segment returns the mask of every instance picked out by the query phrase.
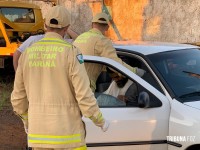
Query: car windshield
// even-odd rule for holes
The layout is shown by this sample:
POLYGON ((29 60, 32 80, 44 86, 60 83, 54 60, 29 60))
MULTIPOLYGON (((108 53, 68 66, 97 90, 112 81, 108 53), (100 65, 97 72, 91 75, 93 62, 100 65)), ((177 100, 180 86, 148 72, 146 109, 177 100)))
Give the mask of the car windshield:
POLYGON ((165 52, 154 54, 149 55, 148 57, 153 64, 157 69, 159 71, 163 78, 174 93, 174 95, 177 97, 175 98, 181 102, 187 102, 196 101, 200 100, 200 50, 198 49, 184 49, 186 50, 181 50, 165 52))

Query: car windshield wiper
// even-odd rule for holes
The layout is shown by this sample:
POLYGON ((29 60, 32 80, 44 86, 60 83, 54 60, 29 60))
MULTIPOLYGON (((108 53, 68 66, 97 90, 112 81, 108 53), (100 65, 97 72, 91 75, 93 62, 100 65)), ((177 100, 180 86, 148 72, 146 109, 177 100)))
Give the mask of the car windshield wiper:
POLYGON ((200 91, 195 91, 197 92, 193 92, 189 93, 179 96, 179 98, 183 98, 196 96, 200 96, 200 91))

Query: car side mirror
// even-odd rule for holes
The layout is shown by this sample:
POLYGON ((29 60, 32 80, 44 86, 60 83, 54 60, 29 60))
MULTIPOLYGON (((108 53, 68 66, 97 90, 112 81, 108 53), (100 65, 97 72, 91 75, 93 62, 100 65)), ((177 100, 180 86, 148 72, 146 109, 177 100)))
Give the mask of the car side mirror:
POLYGON ((146 92, 144 91, 139 93, 138 102, 138 106, 141 108, 148 108, 150 105, 150 101, 149 94, 146 92))

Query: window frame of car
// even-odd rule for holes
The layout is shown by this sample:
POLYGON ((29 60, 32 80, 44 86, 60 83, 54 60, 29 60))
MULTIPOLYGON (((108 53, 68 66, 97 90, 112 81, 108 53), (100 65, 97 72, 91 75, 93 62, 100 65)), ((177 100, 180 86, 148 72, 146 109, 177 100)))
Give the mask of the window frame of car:
POLYGON ((163 92, 159 91, 163 94, 171 101, 175 97, 173 93, 166 83, 164 79, 160 73, 155 67, 152 63, 148 58, 147 56, 137 52, 132 51, 125 49, 120 48, 116 48, 116 49, 118 55, 122 55, 122 54, 127 56, 132 57, 141 61, 147 68, 151 74, 152 76, 157 82, 163 92))
MULTIPOLYGON (((168 93, 168 92, 163 84, 163 82, 158 78, 162 78, 162 77, 158 71, 157 73, 157 71, 151 63, 151 61, 143 55, 139 53, 135 52, 136 53, 130 52, 127 50, 121 49, 117 49, 117 53, 119 56, 124 55, 122 56, 130 57, 134 59, 136 59, 142 63, 143 63, 143 64, 149 72, 152 77, 155 81, 159 87, 161 89, 156 89, 159 90, 162 94, 167 95, 168 93)), ((141 69, 143 69, 142 67, 141 69)))
POLYGON ((159 91, 154 87, 143 79, 125 67, 121 64, 111 59, 103 57, 95 56, 91 56, 83 55, 84 61, 86 63, 95 63, 105 65, 114 69, 123 75, 126 76, 134 82, 136 83, 145 89, 146 89, 145 91, 151 94, 157 98, 162 103, 164 102, 160 100, 163 99, 167 98, 166 97, 164 94, 159 91), (163 98, 164 97, 166 98, 163 98))

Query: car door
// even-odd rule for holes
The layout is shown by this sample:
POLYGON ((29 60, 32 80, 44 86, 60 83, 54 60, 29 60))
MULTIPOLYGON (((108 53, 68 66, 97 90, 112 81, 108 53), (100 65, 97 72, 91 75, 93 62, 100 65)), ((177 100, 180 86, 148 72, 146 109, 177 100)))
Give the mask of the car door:
POLYGON ((100 128, 95 126, 90 119, 82 117, 86 125, 86 139, 87 145, 89 150, 122 150, 136 150, 140 149, 147 150, 163 150, 167 149, 167 142, 166 138, 168 134, 169 122, 170 105, 168 100, 165 95, 164 95, 155 88, 138 76, 120 64, 110 59, 102 57, 92 56, 84 56, 85 63, 92 63, 101 64, 113 69, 126 76, 131 80, 135 82, 140 90, 147 92, 150 98, 150 102, 155 103, 146 108, 135 107, 118 106, 114 106, 100 107, 102 113, 105 119, 111 123, 107 132, 102 132, 100 128))

